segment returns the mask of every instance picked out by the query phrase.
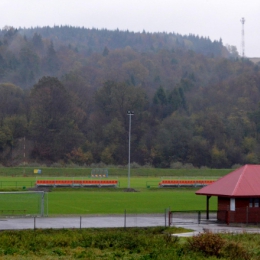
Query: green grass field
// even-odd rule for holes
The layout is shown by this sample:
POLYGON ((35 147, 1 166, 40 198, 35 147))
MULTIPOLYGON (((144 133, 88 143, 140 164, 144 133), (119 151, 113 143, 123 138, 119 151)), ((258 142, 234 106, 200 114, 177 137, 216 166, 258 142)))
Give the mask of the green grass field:
MULTIPOLYGON (((43 170, 41 176, 71 176, 71 177, 75 176, 79 176, 90 177, 92 168, 60 168, 42 167, 44 168, 38 167, 0 167, 0 176, 10 176, 8 177, 17 176, 40 176, 33 173, 35 168, 43 170)), ((230 169, 195 169, 197 168, 191 169, 169 169, 147 168, 132 168, 131 171, 131 176, 139 177, 137 176, 146 177, 156 177, 171 176, 169 177, 178 176, 188 176, 192 177, 199 176, 222 176, 230 172, 230 169)), ((118 177, 126 177, 128 174, 128 170, 126 167, 122 168, 108 168, 109 176, 118 177)))
MULTIPOLYGON (((135 187, 138 192, 124 192, 125 188, 56 188, 47 194, 48 204, 48 215, 87 214, 123 214, 125 210, 129 213, 163 213, 166 208, 170 208, 172 210, 205 210, 206 204, 206 198, 203 196, 198 196, 194 194, 197 189, 191 188, 146 188, 147 178, 133 177, 131 180, 131 187, 135 187)), ((216 198, 212 197, 210 201, 211 210, 216 210, 216 198)), ((127 178, 120 178, 120 182, 123 187, 126 187, 127 183, 127 178)), ((149 182, 154 182, 158 183, 155 178, 149 178, 149 182)), ((24 205, 21 209, 26 209, 27 211, 26 205, 24 205)), ((9 209, 9 204, 7 204, 5 209, 9 209)), ((13 204, 11 209, 14 209, 13 204)), ((3 208, 3 204, 0 206, 3 208)))
MULTIPOLYGON (((108 214, 123 214, 125 210, 129 213, 162 213, 169 208, 174 211, 205 210, 206 206, 206 197, 194 195, 199 188, 159 188, 158 184, 162 178, 172 178, 176 177, 185 178, 192 178, 198 176, 221 177, 232 170, 213 170, 209 169, 205 170, 191 169, 193 170, 149 169, 135 169, 131 170, 130 186, 138 192, 124 192, 128 185, 127 169, 117 169, 109 170, 109 177, 119 181, 119 188, 54 188, 47 195, 48 198, 45 211, 49 216, 54 215, 63 215, 108 214)), ((52 177, 67 178, 89 178, 90 169, 46 168, 42 170, 42 175, 37 175, 33 174, 33 168, 16 168, 0 168, 0 189, 3 191, 27 190, 35 184, 36 178, 48 178, 52 177), (28 171, 28 175, 23 173, 28 171)), ((213 196, 210 200, 210 210, 216 210, 217 204, 217 199, 213 196)), ((8 204, 2 204, 0 210, 4 207, 8 208, 8 204)), ((26 204, 22 207, 26 210, 26 204)))
MULTIPOLYGON (((163 213, 167 207, 174 211, 195 210, 205 210, 206 206, 206 198, 203 196, 199 196, 195 195, 195 190, 174 189, 174 190, 149 191, 131 192, 125 192, 121 191, 117 192, 109 191, 75 191, 65 192, 67 191, 52 192, 48 194, 49 215, 66 214, 123 214, 125 210, 129 213, 163 213)), ((211 198, 210 202, 211 210, 216 210, 216 198, 211 198)))

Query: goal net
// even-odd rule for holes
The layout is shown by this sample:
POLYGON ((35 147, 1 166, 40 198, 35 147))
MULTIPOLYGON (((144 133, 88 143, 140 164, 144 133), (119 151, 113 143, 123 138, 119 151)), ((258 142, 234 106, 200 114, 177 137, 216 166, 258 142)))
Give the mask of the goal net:
POLYGON ((0 215, 11 216, 42 216, 47 215, 47 198, 45 192, 41 191, 31 191, 29 192, 0 192, 0 215))
POLYGON ((91 177, 94 178, 98 178, 96 177, 101 178, 107 178, 108 176, 108 169, 104 168, 94 168, 96 169, 92 169, 91 172, 91 177))

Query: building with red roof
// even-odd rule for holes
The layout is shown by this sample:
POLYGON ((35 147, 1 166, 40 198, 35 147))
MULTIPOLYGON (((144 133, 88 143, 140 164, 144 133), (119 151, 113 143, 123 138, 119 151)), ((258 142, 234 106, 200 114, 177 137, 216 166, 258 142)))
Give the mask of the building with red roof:
POLYGON ((215 182, 209 185, 204 187, 196 192, 197 195, 203 195, 207 196, 207 216, 208 218, 209 206, 209 200, 211 196, 218 196, 218 209, 217 220, 229 223, 260 223, 260 209, 259 205, 260 197, 260 165, 245 165, 219 179, 215 182))

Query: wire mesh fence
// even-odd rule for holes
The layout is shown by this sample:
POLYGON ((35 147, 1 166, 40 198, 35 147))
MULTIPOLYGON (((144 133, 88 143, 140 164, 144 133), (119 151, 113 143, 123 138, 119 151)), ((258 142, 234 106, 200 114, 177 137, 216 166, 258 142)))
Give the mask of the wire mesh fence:
POLYGON ((192 211, 169 211, 169 218, 168 216, 169 221, 169 225, 177 225, 181 224, 182 225, 199 224, 203 224, 216 223, 217 221, 217 211, 209 211, 207 214, 207 211, 195 210, 192 211))
MULTIPOLYGON (((56 217, 48 216, 41 217, 31 216, 24 217, 18 216, 0 216, 0 230, 12 230, 35 229, 69 229, 74 228, 78 229, 91 228, 118 228, 151 227, 184 226, 191 227, 204 227, 215 228, 217 230, 223 229, 223 227, 228 227, 227 223, 220 222, 217 218, 220 211, 210 211, 207 215, 207 211, 170 211, 170 209, 166 209, 160 213, 148 214, 143 214, 139 212, 135 212, 126 210, 121 214, 100 215, 68 216, 54 216, 56 217)), ((251 223, 246 223, 251 228, 251 223)), ((247 219, 250 220, 250 215, 247 219)), ((229 230, 228 230, 228 232, 234 232, 229 230)))
POLYGON ((146 227, 167 226, 168 221, 166 211, 160 214, 149 214, 131 213, 126 210, 123 214, 103 215, 88 215, 84 216, 46 217, 2 217, 0 224, 0 230, 25 229, 47 229, 51 228, 55 229, 72 228, 79 228, 77 229, 86 228, 123 228, 142 227, 146 227))

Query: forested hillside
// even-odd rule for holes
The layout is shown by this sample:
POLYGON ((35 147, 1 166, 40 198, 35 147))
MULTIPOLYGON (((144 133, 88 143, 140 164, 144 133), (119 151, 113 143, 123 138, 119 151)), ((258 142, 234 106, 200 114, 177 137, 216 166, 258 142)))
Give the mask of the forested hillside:
POLYGON ((54 162, 84 164, 98 163, 126 165, 128 158, 128 137, 129 117, 126 110, 131 110, 136 113, 132 116, 131 151, 131 160, 142 165, 148 164, 158 167, 168 167, 175 162, 190 163, 197 167, 205 166, 221 168, 243 163, 260 163, 260 106, 260 78, 259 65, 238 57, 235 47, 224 47, 221 40, 212 42, 210 39, 192 35, 185 36, 163 33, 139 33, 79 28, 63 26, 41 28, 17 29, 9 27, 0 30, 0 163, 4 165, 14 165, 24 162, 21 146, 24 139, 31 148, 27 152, 26 162, 39 162, 48 164, 54 162))

